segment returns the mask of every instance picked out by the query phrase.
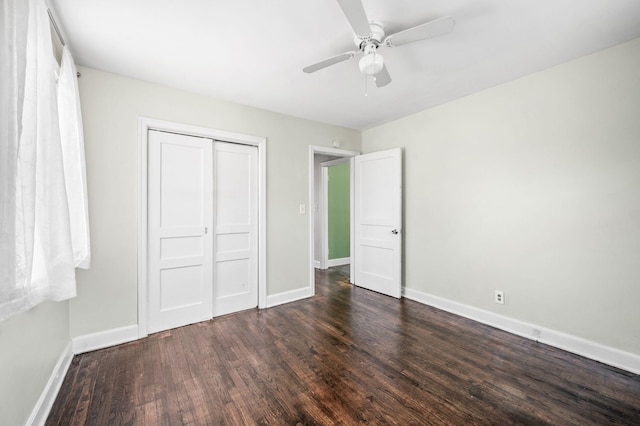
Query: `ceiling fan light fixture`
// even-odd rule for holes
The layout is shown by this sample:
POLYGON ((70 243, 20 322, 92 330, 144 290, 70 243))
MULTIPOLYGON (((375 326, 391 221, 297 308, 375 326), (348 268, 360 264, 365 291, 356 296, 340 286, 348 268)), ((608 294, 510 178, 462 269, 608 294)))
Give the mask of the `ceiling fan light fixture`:
POLYGON ((378 54, 374 51, 374 52, 366 54, 361 58, 359 62, 359 66, 361 73, 368 75, 374 75, 381 71, 384 65, 384 61, 382 55, 378 54))

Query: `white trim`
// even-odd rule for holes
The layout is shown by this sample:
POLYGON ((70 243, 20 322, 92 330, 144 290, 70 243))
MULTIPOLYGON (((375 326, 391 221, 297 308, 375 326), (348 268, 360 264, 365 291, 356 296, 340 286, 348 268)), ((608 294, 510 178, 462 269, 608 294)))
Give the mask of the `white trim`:
POLYGON ((148 241, 147 231, 148 227, 147 221, 148 217, 147 205, 148 183, 148 132, 152 124, 141 117, 138 122, 138 192, 137 196, 138 200, 138 257, 137 262, 138 266, 137 270, 138 274, 138 310, 137 314, 139 337, 142 338, 148 336, 148 312, 147 277, 148 267, 147 263, 148 257, 147 245, 148 241))
POLYGON ((127 326, 75 337, 71 341, 74 354, 80 354, 117 345, 134 341, 139 339, 139 334, 138 325, 127 326))
POLYGON ((533 340, 604 363, 640 375, 640 356, 579 337, 514 319, 491 312, 409 288, 404 288, 404 297, 449 312, 477 321, 522 337, 533 340))
POLYGON ((314 157, 314 196, 313 215, 314 231, 313 235, 314 241, 313 245, 314 249, 313 257, 314 261, 314 266, 317 262, 317 267, 322 270, 326 269, 326 259, 325 238, 323 237, 325 233, 325 206, 324 208, 325 200, 324 194, 323 168, 318 164, 316 168, 314 157))
POLYGON ((321 265, 320 267, 320 261, 316 260, 314 260, 314 268, 320 269, 321 265))
POLYGON ((70 341, 62 352, 51 374, 49 379, 31 413, 25 425, 44 425, 57 396, 65 377, 73 358, 72 344, 70 341))
POLYGON ((344 265, 351 264, 351 258, 349 257, 344 257, 346 258, 328 259, 327 264, 327 268, 332 267, 344 265))
POLYGON ((267 230, 267 221, 266 216, 267 212, 266 191, 266 178, 267 174, 266 169, 266 138, 261 138, 257 145, 258 149, 258 227, 258 309, 266 308, 267 304, 267 244, 266 240, 267 230))
POLYGON ((350 273, 349 280, 351 284, 355 284, 355 166, 355 157, 351 157, 350 160, 350 254, 351 258, 350 267, 350 273))
MULTIPOLYGON (((313 206, 314 200, 315 178, 315 169, 314 154, 322 154, 343 157, 353 157, 361 153, 357 151, 352 151, 313 145, 309 145, 309 152, 308 162, 309 166, 309 184, 308 194, 309 206, 313 206)), ((310 208, 309 221, 309 283, 308 290, 311 296, 315 294, 315 274, 314 267, 315 263, 314 244, 315 239, 314 232, 314 227, 315 213, 313 208, 310 208)))
POLYGON ((315 294, 306 287, 298 289, 292 290, 276 294, 270 295, 267 298, 267 306, 269 308, 283 304, 292 302, 311 297, 315 294))
POLYGON ((328 264, 329 258, 329 217, 328 219, 329 211, 329 180, 328 167, 321 165, 320 166, 320 177, 319 181, 320 187, 318 193, 321 200, 320 207, 317 212, 320 216, 319 221, 321 223, 320 230, 321 228, 320 237, 321 242, 320 247, 321 251, 320 256, 320 261, 323 269, 326 269, 331 266, 328 264))
POLYGON ((329 167, 342 164, 348 162, 350 162, 350 157, 343 157, 341 158, 335 159, 320 163, 321 168, 322 167, 329 167))
POLYGON ((146 337, 148 333, 147 282, 148 278, 147 251, 147 154, 147 136, 150 129, 177 133, 208 138, 215 140, 253 146, 257 146, 258 152, 258 246, 258 307, 263 308, 267 307, 266 215, 266 138, 262 137, 190 125, 174 122, 143 117, 138 117, 138 126, 138 241, 138 338, 146 337))

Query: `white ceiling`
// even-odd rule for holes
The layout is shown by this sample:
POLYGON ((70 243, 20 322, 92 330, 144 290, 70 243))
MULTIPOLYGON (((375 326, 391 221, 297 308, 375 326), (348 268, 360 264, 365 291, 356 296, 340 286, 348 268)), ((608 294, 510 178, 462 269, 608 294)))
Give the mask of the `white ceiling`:
POLYGON ((354 48, 350 26, 336 0, 50 0, 51 5, 78 64, 290 115, 357 129, 365 129, 585 55, 640 36, 640 0, 432 0, 363 0, 369 18, 381 21, 389 34, 435 18, 451 15, 458 23, 451 34, 381 51, 393 80, 387 87, 377 88, 370 80, 365 98, 365 78, 359 72, 356 58, 310 74, 302 73, 302 67, 354 48))

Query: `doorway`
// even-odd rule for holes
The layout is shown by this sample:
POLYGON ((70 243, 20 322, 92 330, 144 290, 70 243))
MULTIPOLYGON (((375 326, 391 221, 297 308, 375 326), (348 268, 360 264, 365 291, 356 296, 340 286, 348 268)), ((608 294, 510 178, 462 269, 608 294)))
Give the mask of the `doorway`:
POLYGON ((150 333, 201 321, 232 312, 266 305, 265 222, 265 167, 264 138, 150 119, 140 118, 139 125, 140 168, 138 317, 140 338, 150 333))
POLYGON ((362 154, 352 151, 314 146, 309 147, 309 205, 312 206, 309 225, 310 232, 309 285, 310 294, 315 294, 315 266, 325 266, 316 264, 316 196, 317 190, 315 165, 322 162, 315 157, 321 155, 350 158, 350 254, 349 281, 358 286, 397 298, 401 298, 402 284, 402 150, 399 148, 362 154))
POLYGON ((314 208, 319 217, 316 221, 320 226, 316 229, 315 236, 321 242, 315 245, 320 247, 320 252, 316 252, 316 261, 320 260, 320 270, 332 267, 340 267, 347 272, 351 263, 351 246, 350 242, 351 214, 351 166, 349 158, 339 158, 320 163, 319 196, 314 208))
MULTIPOLYGON (((329 226, 327 213, 328 189, 327 181, 328 173, 328 168, 343 163, 349 163, 353 157, 359 154, 359 152, 326 147, 310 146, 309 157, 309 166, 310 174, 309 178, 310 186, 309 192, 310 198, 309 203, 310 207, 310 239, 311 243, 310 258, 310 284, 311 294, 315 294, 315 269, 325 269, 334 265, 345 270, 352 277, 351 262, 343 256, 339 258, 334 257, 334 262, 331 261, 328 233, 329 226)), ((349 167, 347 183, 348 187, 347 201, 349 205, 348 210, 352 212, 352 172, 349 167)), ((352 231, 349 226, 348 233, 349 248, 340 250, 349 252, 349 256, 353 252, 352 231)))

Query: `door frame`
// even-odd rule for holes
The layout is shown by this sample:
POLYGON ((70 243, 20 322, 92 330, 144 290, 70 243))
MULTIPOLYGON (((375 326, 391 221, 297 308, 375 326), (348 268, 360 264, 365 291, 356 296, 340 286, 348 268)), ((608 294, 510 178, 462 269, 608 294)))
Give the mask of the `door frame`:
POLYGON ((138 337, 142 338, 148 335, 148 241, 147 229, 148 201, 147 197, 148 187, 148 130, 155 130, 207 138, 215 140, 252 146, 256 146, 258 151, 258 308, 265 308, 267 296, 266 245, 266 138, 262 137, 191 125, 175 122, 144 117, 138 117, 138 257, 137 261, 138 269, 138 337))
MULTIPOLYGON (((321 249, 320 258, 320 269, 325 269, 332 266, 329 257, 329 248, 328 209, 328 179, 328 168, 332 166, 350 162, 352 157, 344 157, 324 162, 320 164, 321 171, 320 176, 320 189, 322 201, 318 210, 319 218, 322 224, 321 231, 322 231, 320 249, 321 249)), ((352 204, 352 192, 350 195, 350 204, 352 204)), ((352 183, 351 178, 351 169, 350 172, 350 184, 352 183)), ((351 258, 352 253, 350 253, 351 258)))
MULTIPOLYGON (((314 264, 315 258, 315 243, 314 226, 316 213, 314 208, 310 208, 314 206, 315 182, 315 167, 314 156, 317 154, 351 158, 361 154, 359 151, 352 151, 322 146, 309 145, 309 197, 308 201, 309 209, 309 279, 309 296, 315 295, 315 268, 314 264)), ((350 188, 351 218, 351 223, 353 223, 353 168, 350 169, 350 179, 351 183, 350 188)), ((351 245, 350 250, 353 256, 353 227, 351 227, 351 245)), ((353 265, 354 259, 352 256, 351 271, 353 276, 353 265)))

